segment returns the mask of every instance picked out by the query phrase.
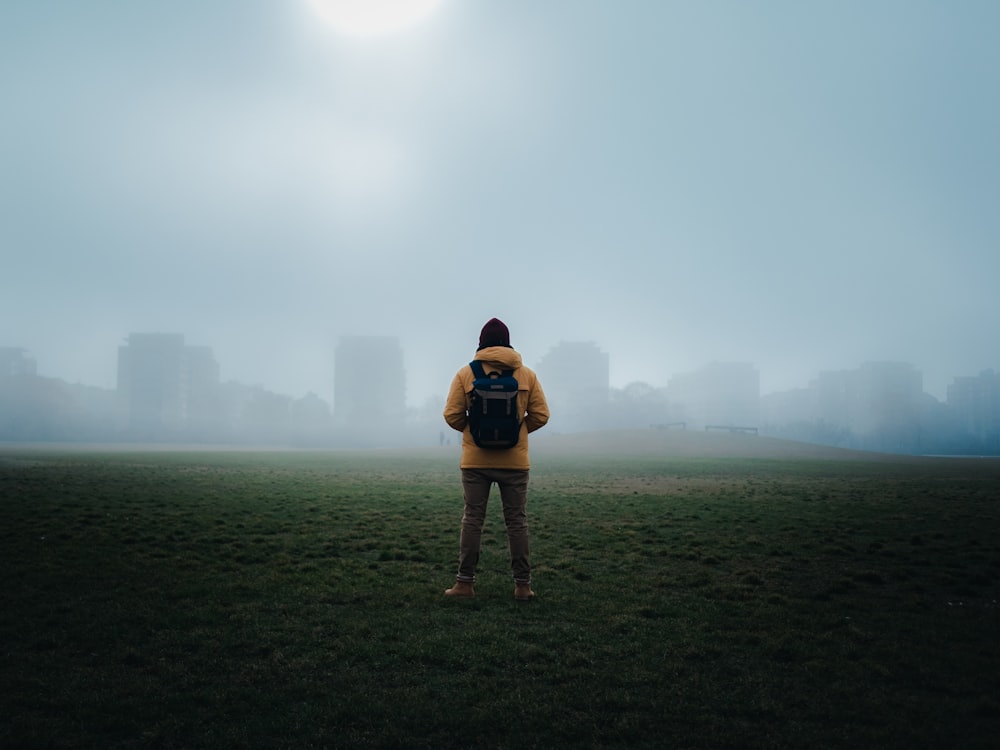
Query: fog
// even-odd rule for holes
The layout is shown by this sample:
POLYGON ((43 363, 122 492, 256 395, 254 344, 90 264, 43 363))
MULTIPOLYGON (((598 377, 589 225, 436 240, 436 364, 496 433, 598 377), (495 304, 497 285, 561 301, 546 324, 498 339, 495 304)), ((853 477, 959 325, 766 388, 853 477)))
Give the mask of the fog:
POLYGON ((482 323, 498 315, 529 366, 561 341, 592 341, 609 354, 612 387, 642 380, 655 386, 712 361, 751 362, 759 369, 762 394, 805 386, 818 372, 879 360, 913 363, 929 393, 941 399, 951 378, 998 367, 1000 248, 1000 44, 1000 5, 994 2, 740 2, 444 0, 433 14, 393 34, 360 39, 335 32, 302 0, 150 3, 62 2, 0 5, 0 77, 5 103, 0 125, 0 346, 27 348, 43 375, 114 389, 117 348, 132 331, 169 331, 213 350, 223 377, 300 397, 310 391, 332 402, 335 345, 341 335, 397 335, 404 349, 409 404, 442 396, 455 370, 472 357, 482 323))

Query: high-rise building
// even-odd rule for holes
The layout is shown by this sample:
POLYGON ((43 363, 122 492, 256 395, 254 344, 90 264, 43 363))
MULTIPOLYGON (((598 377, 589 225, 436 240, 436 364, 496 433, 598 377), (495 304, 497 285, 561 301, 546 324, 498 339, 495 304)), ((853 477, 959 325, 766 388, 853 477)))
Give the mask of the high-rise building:
POLYGON ((851 408, 852 427, 858 434, 887 433, 909 436, 916 431, 920 416, 923 392, 923 375, 913 364, 896 362, 866 362, 855 374, 856 383, 851 408))
POLYGON ((4 376, 25 375, 35 375, 37 371, 36 363, 34 359, 27 356, 27 351, 19 347, 0 347, 0 377, 4 376))
POLYGON ((823 372, 809 385, 815 396, 815 413, 812 417, 826 424, 845 427, 858 436, 912 428, 919 414, 922 401, 922 373, 911 364, 890 362, 867 362, 856 370, 823 372))
POLYGON ((558 431, 570 431, 596 427, 599 420, 604 416, 603 409, 608 403, 610 390, 610 357, 593 342, 561 342, 539 360, 536 369, 552 414, 551 427, 558 431))
POLYGON ((406 415, 406 378, 402 350, 397 338, 390 336, 345 336, 340 338, 335 350, 334 393, 333 419, 336 425, 349 428, 362 438, 376 437, 378 433, 393 425, 401 425, 406 415))
POLYGON ((948 386, 946 398, 959 434, 970 436, 982 441, 989 441, 993 444, 1000 442, 1000 374, 990 369, 982 372, 976 377, 956 377, 952 384, 948 386))
POLYGON ((221 396, 220 377, 220 368, 210 346, 184 346, 184 418, 185 426, 190 435, 195 438, 204 438, 221 429, 225 418, 224 407, 221 396))
POLYGON ((183 334, 163 333, 132 333, 127 337, 125 345, 119 347, 117 392, 121 427, 138 436, 153 438, 178 436, 202 416, 218 385, 219 369, 210 349, 206 347, 185 346, 183 334))

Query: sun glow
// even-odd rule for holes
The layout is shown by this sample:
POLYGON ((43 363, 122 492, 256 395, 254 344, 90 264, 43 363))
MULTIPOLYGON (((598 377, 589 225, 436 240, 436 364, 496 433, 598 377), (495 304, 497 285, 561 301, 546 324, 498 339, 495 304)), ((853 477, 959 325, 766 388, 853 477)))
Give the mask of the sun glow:
POLYGON ((308 0, 309 5, 313 8, 320 18, 337 32, 360 37, 370 37, 391 34, 409 27, 427 17, 441 4, 443 0, 308 0))

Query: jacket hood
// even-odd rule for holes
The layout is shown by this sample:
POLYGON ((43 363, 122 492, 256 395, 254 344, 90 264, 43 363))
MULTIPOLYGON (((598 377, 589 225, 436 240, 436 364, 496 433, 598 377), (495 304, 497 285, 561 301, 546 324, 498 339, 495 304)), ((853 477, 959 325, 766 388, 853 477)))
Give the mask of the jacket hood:
POLYGON ((509 347, 501 346, 491 346, 477 351, 473 359, 489 364, 501 369, 517 369, 523 366, 521 355, 515 350, 509 347))

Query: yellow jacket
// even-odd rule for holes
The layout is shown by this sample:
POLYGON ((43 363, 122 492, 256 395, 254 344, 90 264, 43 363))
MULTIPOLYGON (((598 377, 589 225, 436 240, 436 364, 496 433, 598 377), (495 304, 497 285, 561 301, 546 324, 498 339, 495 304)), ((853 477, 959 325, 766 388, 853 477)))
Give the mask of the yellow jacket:
POLYGON ((545 425, 549 418, 549 409, 541 386, 534 371, 523 365, 520 354, 511 348, 502 346, 491 346, 478 351, 474 358, 483 362, 487 373, 511 368, 518 383, 517 403, 522 416, 520 436, 514 448, 504 449, 479 448, 475 443, 468 428, 468 411, 471 401, 470 397, 475 377, 469 365, 463 366, 456 374, 452 381, 443 414, 445 420, 450 427, 463 433, 460 468, 480 469, 493 468, 528 470, 530 466, 527 435, 545 425))

